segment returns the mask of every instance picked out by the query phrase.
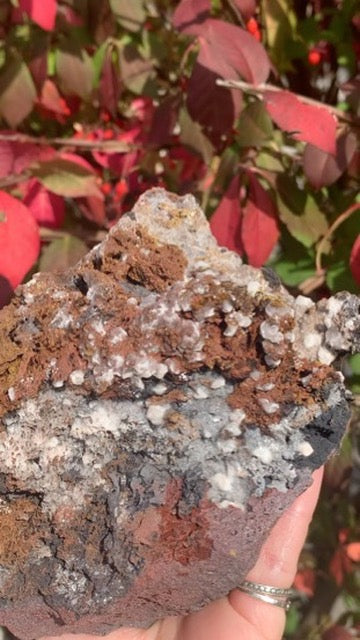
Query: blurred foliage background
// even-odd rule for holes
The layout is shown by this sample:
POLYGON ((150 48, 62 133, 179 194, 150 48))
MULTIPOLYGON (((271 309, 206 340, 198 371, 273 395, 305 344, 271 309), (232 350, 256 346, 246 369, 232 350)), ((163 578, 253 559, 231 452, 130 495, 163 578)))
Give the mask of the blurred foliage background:
MULTIPOLYGON (((315 299, 343 289, 359 293, 360 279, 359 117, 360 113, 360 14, 357 0, 131 0, 0 0, 0 305, 7 304, 16 286, 36 271, 67 268, 87 252, 146 189, 159 185, 179 193, 192 192, 200 201, 220 242, 235 250, 253 266, 270 265, 293 294, 303 293, 315 299), (224 87, 229 79, 238 84, 224 87)), ((328 464, 320 503, 300 561, 296 584, 301 596, 289 612, 285 637, 292 640, 346 640, 360 636, 360 431, 359 426, 360 354, 338 363, 354 393, 354 416, 340 452, 328 464)))

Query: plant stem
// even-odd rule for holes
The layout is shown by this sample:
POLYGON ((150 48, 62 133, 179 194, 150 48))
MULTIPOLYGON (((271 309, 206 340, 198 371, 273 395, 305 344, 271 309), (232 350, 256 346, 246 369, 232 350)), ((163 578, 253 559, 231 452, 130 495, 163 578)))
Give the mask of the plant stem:
POLYGON ((106 236, 106 231, 100 230, 94 232, 89 230, 84 229, 74 230, 72 234, 67 231, 59 229, 53 229, 44 227, 40 227, 39 231, 42 242, 50 242, 54 240, 66 238, 70 237, 74 237, 79 239, 86 243, 89 247, 99 243, 103 241, 106 236))
POLYGON ((120 141, 112 140, 84 140, 72 137, 68 138, 55 137, 53 138, 48 138, 44 136, 38 137, 20 133, 16 133, 14 134, 0 134, 0 141, 37 144, 38 145, 50 145, 66 147, 67 146, 88 150, 98 149, 105 152, 107 151, 111 153, 118 152, 127 152, 137 147, 120 141))
POLYGON ((226 0, 226 4, 227 4, 230 10, 235 16, 240 25, 245 29, 246 25, 240 10, 232 0, 226 0))
POLYGON ((3 178, 4 179, 0 179, 0 189, 8 188, 16 185, 29 179, 31 176, 30 172, 27 171, 22 173, 16 174, 12 174, 3 178))
MULTIPOLYGON (((217 79, 216 84, 223 87, 239 89, 244 91, 251 92, 262 95, 264 93, 268 91, 275 92, 280 92, 287 89, 270 84, 264 83, 256 85, 240 80, 231 80, 217 79)), ((326 104, 314 99, 292 92, 298 99, 307 104, 319 107, 323 107, 327 109, 337 117, 337 118, 355 125, 356 123, 355 119, 334 106, 326 104)))
POLYGON ((360 203, 354 203, 344 212, 338 216, 334 222, 329 228, 318 244, 316 252, 315 262, 316 268, 316 274, 321 275, 324 271, 321 258, 324 251, 324 246, 331 236, 340 225, 345 221, 356 211, 360 209, 360 203))

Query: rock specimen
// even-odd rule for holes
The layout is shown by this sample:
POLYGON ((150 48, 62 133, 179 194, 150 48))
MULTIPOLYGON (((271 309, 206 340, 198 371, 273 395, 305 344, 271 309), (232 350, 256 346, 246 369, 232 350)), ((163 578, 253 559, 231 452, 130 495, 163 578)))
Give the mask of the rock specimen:
POLYGON ((311 474, 336 448, 350 414, 341 375, 330 366, 336 354, 359 346, 358 298, 343 293, 316 305, 305 297, 291 298, 271 271, 242 265, 238 256, 216 245, 204 216, 192 196, 178 197, 156 188, 142 196, 132 212, 122 218, 105 240, 74 268, 64 274, 38 274, 27 284, 19 288, 11 304, 0 312, 0 488, 0 622, 23 640, 70 632, 104 634, 119 626, 146 626, 162 616, 187 613, 228 592, 239 583, 256 560, 262 542, 284 509, 311 483, 311 474))

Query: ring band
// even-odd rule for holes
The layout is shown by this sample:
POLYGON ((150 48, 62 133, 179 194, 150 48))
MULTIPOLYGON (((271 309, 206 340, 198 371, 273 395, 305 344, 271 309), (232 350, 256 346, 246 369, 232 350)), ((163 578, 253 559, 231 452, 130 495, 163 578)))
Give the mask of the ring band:
POLYGON ((236 588, 239 590, 266 603, 274 605, 284 609, 286 611, 290 610, 291 600, 297 593, 294 589, 279 588, 267 585, 256 583, 251 581, 245 580, 236 588))

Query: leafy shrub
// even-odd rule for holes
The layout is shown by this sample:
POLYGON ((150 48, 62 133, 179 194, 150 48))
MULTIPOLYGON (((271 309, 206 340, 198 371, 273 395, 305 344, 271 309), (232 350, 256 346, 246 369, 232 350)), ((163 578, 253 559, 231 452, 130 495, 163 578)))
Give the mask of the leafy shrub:
MULTIPOLYGON (((358 196, 359 154, 356 141, 359 129, 359 16, 356 0, 181 0, 45 0, 0 0, 0 274, 0 305, 8 301, 14 288, 33 270, 52 270, 70 265, 88 251, 147 188, 160 185, 179 193, 194 192, 211 219, 212 228, 219 241, 237 251, 253 266, 271 265, 290 289, 319 297, 343 288, 357 292, 360 284, 360 200, 358 196)), ((359 628, 359 532, 354 509, 359 484, 351 465, 351 452, 359 450, 355 428, 352 448, 349 435, 340 456, 329 465, 323 498, 296 580, 300 590, 312 598, 293 609, 288 621, 288 638, 343 639, 346 625, 359 628), (348 603, 348 613, 333 613, 328 604, 340 600, 348 603), (330 594, 324 605, 324 588, 330 594)), ((356 381, 360 365, 356 358, 345 365, 356 381)))

